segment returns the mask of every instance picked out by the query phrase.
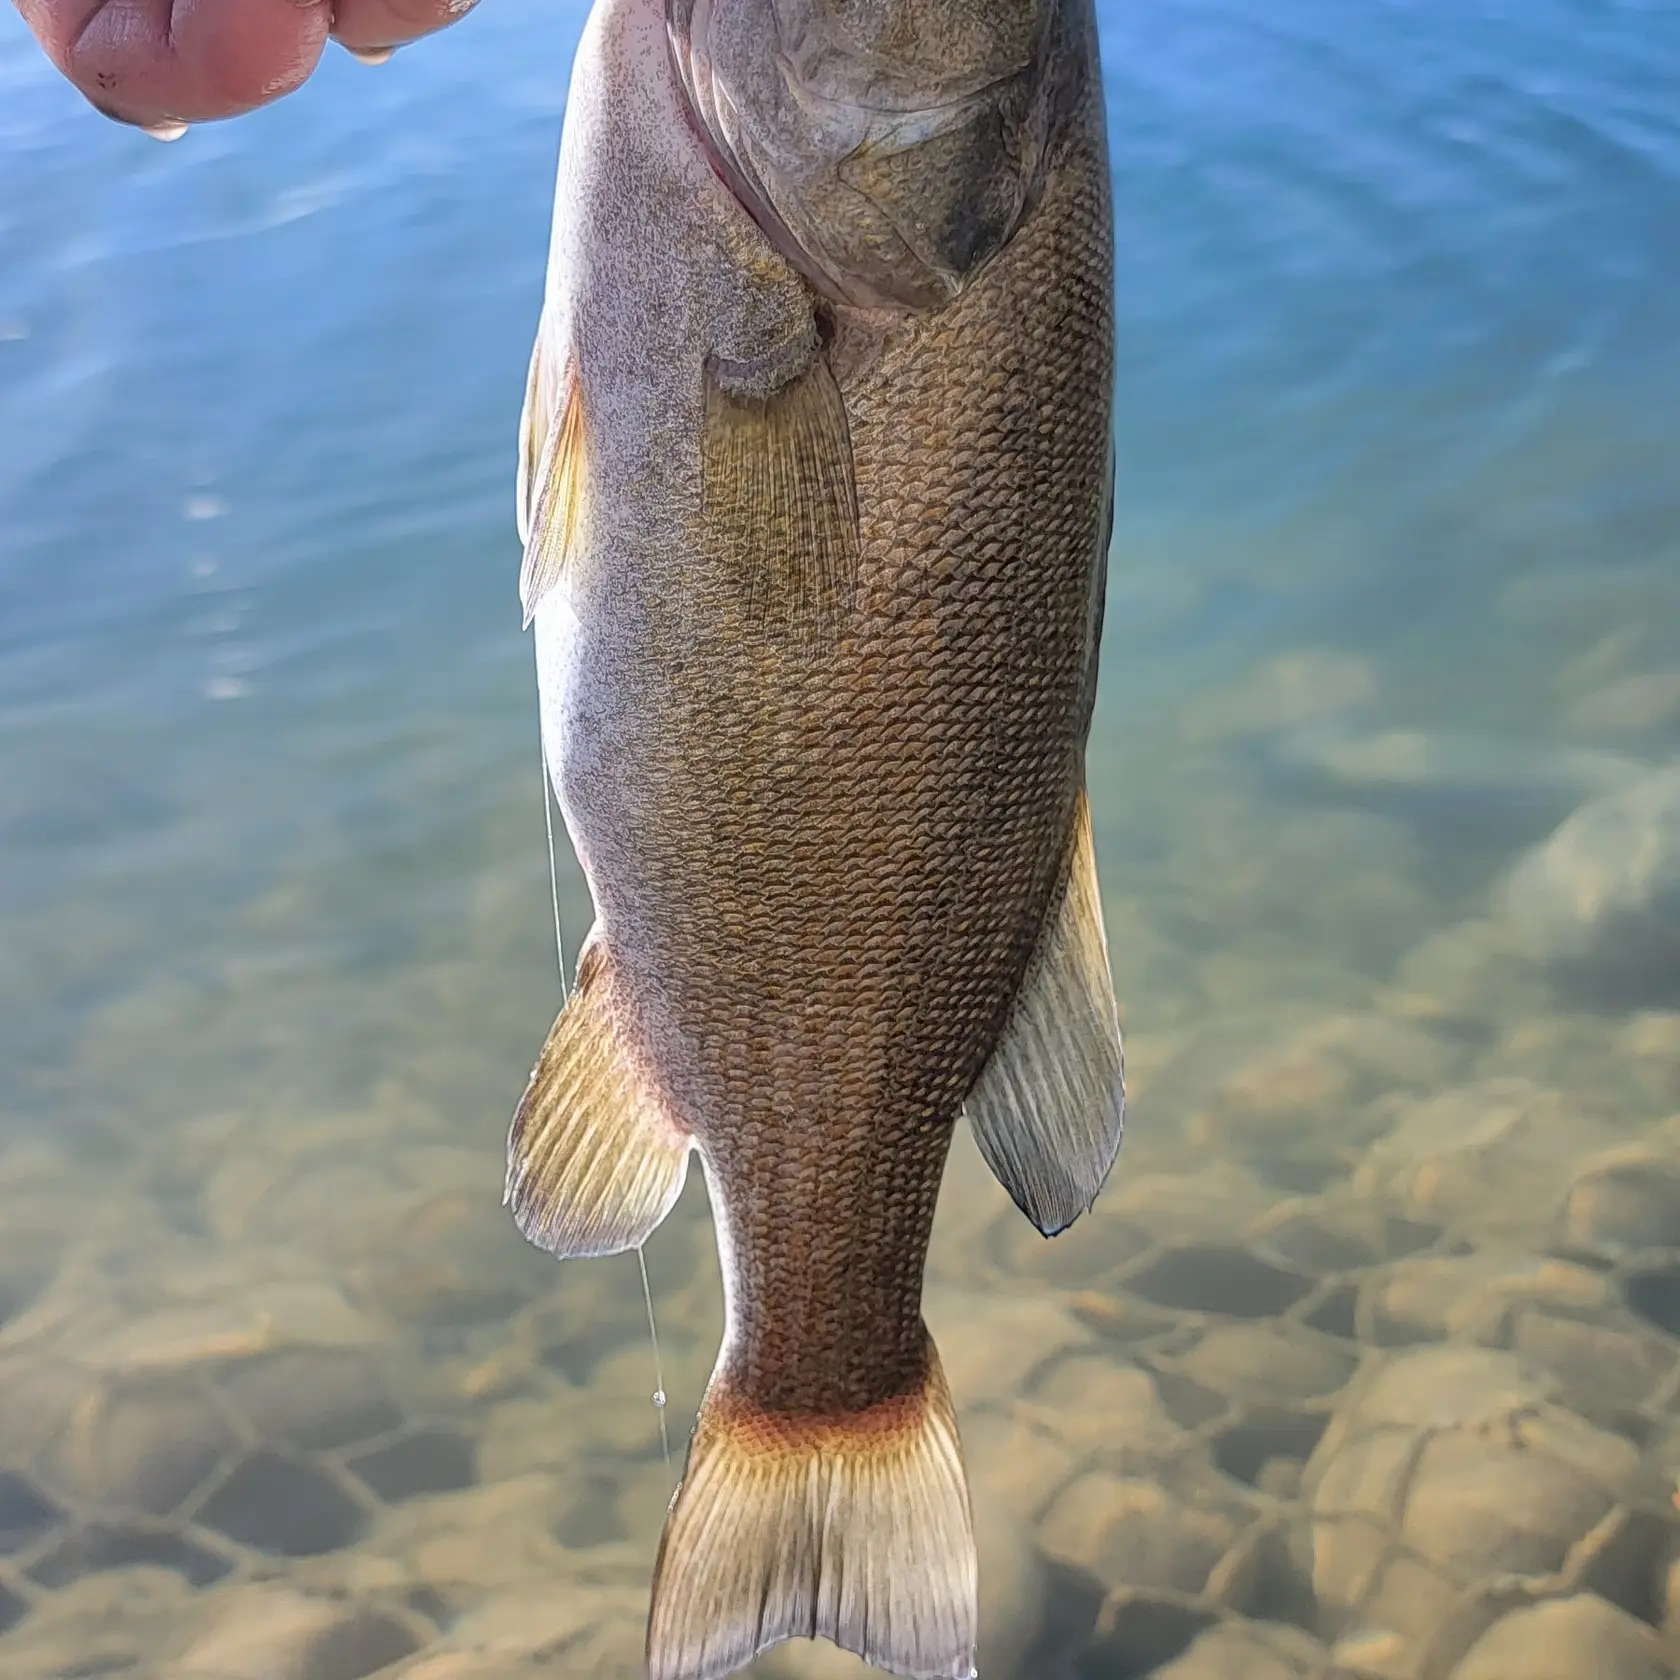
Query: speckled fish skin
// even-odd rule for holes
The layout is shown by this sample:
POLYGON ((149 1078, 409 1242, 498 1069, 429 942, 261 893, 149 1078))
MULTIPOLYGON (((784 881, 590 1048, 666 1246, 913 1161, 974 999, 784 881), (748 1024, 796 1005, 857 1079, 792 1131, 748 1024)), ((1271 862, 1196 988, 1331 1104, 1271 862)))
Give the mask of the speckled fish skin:
MULTIPOLYGON (((904 208, 915 148, 895 161, 879 133, 839 139, 853 165, 887 156, 889 187, 851 223, 832 211, 833 162, 819 142, 777 177, 778 121, 719 142, 694 91, 726 56, 725 1, 597 0, 576 65, 562 151, 548 287, 528 398, 521 495, 530 561, 561 430, 576 433, 566 553, 532 582, 545 757, 597 908, 573 1006, 595 1008, 648 1128, 671 1158, 700 1154, 713 1202, 726 1286, 726 1335, 689 1464, 697 1486, 709 1431, 735 1430, 747 1455, 795 1438, 889 1435, 944 1385, 920 1312, 924 1261, 952 1129, 1004 1035, 1064 898, 1083 817, 1083 752, 1094 696, 1111 486, 1112 253, 1103 111, 1090 0, 998 0, 991 34, 978 0, 761 0, 762 27, 794 34, 845 81, 862 54, 891 71, 901 110, 940 104, 944 63, 980 116, 929 149, 923 225, 904 208), (852 486, 834 504, 856 527, 842 576, 799 585, 799 510, 757 532, 722 530, 707 486, 717 400, 748 415, 815 363, 838 391, 852 486), (816 40, 825 13, 847 28, 816 40)), ((805 1588, 753 1576, 745 1632, 710 1633, 714 1611, 671 1608, 704 1537, 681 1535, 684 1485, 661 1562, 649 1661, 656 1677, 722 1674, 786 1632, 824 1633, 903 1673, 964 1674, 972 1667, 972 1610, 831 1602, 776 1607, 805 1588)), ((561 1253, 603 1253, 644 1236, 673 1200, 682 1168, 659 1169, 644 1212, 581 1236, 553 1212, 573 1141, 532 1167, 544 1106, 565 1107, 587 1076, 545 1074, 544 1062, 515 1126, 509 1194, 527 1232, 561 1253)), ((972 1598, 972 1560, 958 1559, 945 1595, 972 1598)))

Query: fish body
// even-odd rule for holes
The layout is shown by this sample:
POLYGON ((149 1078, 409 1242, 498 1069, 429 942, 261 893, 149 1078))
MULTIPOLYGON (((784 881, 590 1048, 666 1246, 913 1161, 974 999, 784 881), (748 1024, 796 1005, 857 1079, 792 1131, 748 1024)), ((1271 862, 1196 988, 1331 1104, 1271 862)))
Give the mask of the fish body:
POLYGON ((523 599, 535 627, 545 759, 597 909, 573 990, 537 1065, 510 1134, 509 1200, 526 1235, 561 1255, 610 1253, 641 1242, 675 1202, 693 1151, 707 1172, 723 1265, 727 1327, 656 1568, 648 1657, 653 1680, 710 1680, 784 1637, 822 1635, 904 1675, 971 1674, 977 1594, 967 1495, 950 1399, 920 1309, 923 1267, 944 1160, 961 1113, 1021 1208, 1051 1235, 1090 1205, 1120 1145, 1122 1063, 1083 792, 1083 754, 1094 695, 1111 490, 1112 256, 1103 110, 1090 0, 645 0, 597 0, 576 60, 562 143, 548 284, 526 403, 520 470, 523 599))

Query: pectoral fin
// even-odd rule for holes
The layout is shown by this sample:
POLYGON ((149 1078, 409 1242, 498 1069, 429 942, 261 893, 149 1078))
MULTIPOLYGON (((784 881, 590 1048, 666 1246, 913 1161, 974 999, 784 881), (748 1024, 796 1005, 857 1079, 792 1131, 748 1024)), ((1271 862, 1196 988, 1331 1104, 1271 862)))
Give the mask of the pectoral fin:
POLYGON ((1121 1032, 1111 981, 1086 797, 1081 793, 1075 814, 1066 887, 1058 910, 1045 927, 1004 1034, 964 1106, 981 1153, 1018 1206, 1047 1237, 1060 1232, 1091 1206, 1118 1152, 1123 1132, 1124 1084, 1121 1032))
POLYGON ((543 387, 542 348, 540 341, 533 360, 522 425, 518 502, 524 551, 519 585, 524 625, 528 627, 542 598, 559 582, 574 551, 580 523, 585 469, 585 431, 583 399, 575 368, 567 368, 558 417, 549 413, 543 387))
POLYGON ((562 1257, 603 1256, 637 1246, 656 1228, 674 1204, 685 1181, 692 1139, 668 1114, 620 1035, 610 1008, 611 980, 608 952, 592 941, 580 957, 576 988, 554 1024, 514 1118, 509 1139, 505 1198, 521 1231, 532 1242, 562 1257))
POLYGON ((831 636, 854 591, 859 553, 858 520, 851 440, 843 399, 826 358, 819 352, 788 382, 765 397, 734 392, 715 366, 707 368, 702 506, 706 548, 738 579, 753 619, 785 627, 796 636, 831 636))

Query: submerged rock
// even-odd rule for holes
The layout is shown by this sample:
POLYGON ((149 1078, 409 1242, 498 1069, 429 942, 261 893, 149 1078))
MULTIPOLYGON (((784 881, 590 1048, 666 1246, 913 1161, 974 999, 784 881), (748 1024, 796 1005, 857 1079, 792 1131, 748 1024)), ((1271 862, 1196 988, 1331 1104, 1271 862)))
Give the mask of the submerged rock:
POLYGON ((137 1566, 89 1574, 42 1598, 33 1612, 9 1630, 0 1648, 0 1671, 10 1680, 45 1680, 67 1675, 121 1675, 155 1658, 195 1613, 195 1598, 186 1581, 173 1570, 151 1566, 137 1566))
POLYGON ((1356 1358, 1344 1344, 1288 1320, 1209 1325, 1191 1348, 1171 1361, 1170 1367, 1211 1392, 1224 1396, 1233 1407, 1283 1406, 1327 1395, 1341 1388, 1352 1374, 1356 1358))
POLYGON ((1033 1524, 1081 1467, 1081 1454, 1053 1430, 1002 1410, 986 1410, 962 1417, 962 1440, 975 1506, 987 1504, 1021 1525, 1033 1524))
POLYGON ((1451 1077, 1457 1057, 1450 1043, 1409 1023, 1379 1014, 1332 1013, 1267 1043, 1220 1080, 1186 1124, 1190 1142, 1221 1154, 1238 1153, 1265 1179, 1290 1188, 1316 1188, 1347 1171, 1363 1145, 1383 1129, 1384 1118, 1374 1099, 1399 1091, 1434 1089, 1451 1077))
POLYGON ((524 1240, 493 1196, 462 1190, 448 1190, 415 1200, 387 1241, 356 1255, 353 1274, 368 1297, 392 1317, 418 1324, 458 1325, 507 1316, 553 1284, 554 1267, 551 1258, 524 1240))
POLYGON ((1656 1637, 1648 1626, 1593 1594, 1584 1594, 1519 1610, 1498 1621, 1476 1644, 1452 1672, 1452 1680, 1667 1680, 1672 1671, 1662 1660, 1656 1637))
POLYGON ((1561 1397, 1583 1415, 1611 1426, 1639 1429, 1638 1414, 1667 1387, 1677 1359, 1671 1340, 1632 1320, 1621 1326, 1583 1323, 1565 1314, 1523 1308, 1516 1315, 1508 1337, 1511 1350, 1549 1372, 1559 1381, 1561 1397))
POLYGON ((1229 1623, 1212 1627, 1200 1635, 1183 1655, 1154 1671, 1153 1680, 1318 1680, 1326 1654, 1321 1647, 1304 1633, 1281 1625, 1260 1626, 1229 1623))
POLYGON ((1513 1314, 1523 1305, 1537 1305, 1575 1314, 1602 1314, 1612 1308, 1615 1297, 1611 1283, 1596 1271, 1560 1261, 1541 1259, 1520 1250, 1490 1248, 1469 1253, 1414 1256, 1370 1276, 1359 1293, 1360 1338, 1383 1348, 1450 1338, 1504 1343, 1513 1314))
POLYGON ((1629 1151, 1589 1169, 1571 1186, 1562 1213, 1562 1238, 1570 1247, 1611 1258, 1647 1248, 1680 1247, 1680 1168, 1653 1149, 1649 1152, 1629 1151))
POLYGON ((1533 1595, 1593 1589, 1631 1607, 1650 1602, 1656 1555, 1667 1522, 1659 1480, 1627 1440, 1585 1421, 1556 1403, 1553 1380, 1508 1353, 1471 1347, 1419 1349, 1374 1363, 1351 1386, 1303 1477, 1312 1510, 1313 1582, 1323 1613, 1348 1625, 1393 1632, 1410 1641, 1428 1641, 1449 1627, 1466 1594, 1488 1581, 1527 1582, 1533 1595))
POLYGON ((374 1362, 359 1351, 332 1348, 290 1347, 237 1363, 222 1379, 221 1390, 258 1438, 305 1449, 328 1450, 344 1447, 386 1433, 401 1423, 401 1416, 374 1362))
POLYGON ((234 1450, 238 1441, 230 1423, 206 1387, 177 1373, 157 1375, 149 1373, 98 1380, 84 1391, 51 1448, 43 1455, 42 1469, 49 1486, 79 1501, 99 1507, 164 1516, 172 1514, 205 1483, 234 1450))
POLYGON ((1040 1631, 1046 1610, 1046 1580, 1044 1566, 1025 1525, 1000 1501, 991 1497, 985 1488, 975 1488, 975 1534, 982 1592, 977 1658, 978 1670, 999 1680, 1036 1680, 1024 1662, 1040 1631))
POLYGON ((1563 978, 1621 1001, 1672 1002, 1680 998, 1680 763, 1676 763, 1582 806, 1516 866, 1502 890, 1502 906, 1532 954, 1563 978))
POLYGON ((424 1635, 406 1619, 371 1607, 307 1596, 277 1585, 265 1584, 229 1591, 213 1612, 207 1624, 187 1645, 170 1669, 175 1680, 344 1680, 360 1680, 416 1652, 424 1635))
POLYGON ((1236 1499, 1222 1498, 1205 1487, 1189 1488, 1184 1495, 1159 1481, 1092 1470, 1062 1492, 1039 1528, 1041 1542, 1050 1557, 1093 1575, 1107 1587, 1161 1589, 1195 1595, 1205 1589, 1210 1576, 1252 1518, 1236 1499))
POLYGON ((1659 1584, 1658 1607, 1663 1635, 1672 1660, 1680 1663, 1680 1533, 1671 1537, 1659 1584))
POLYGON ((1067 1352, 1091 1346, 1091 1333, 1056 1301, 1015 1294, 986 1295, 941 1288, 929 1291, 926 1313, 953 1394, 964 1407, 1015 1397, 1029 1384, 1034 1374, 1067 1352))
POLYGON ((451 1649, 504 1663, 521 1661, 534 1675, 587 1676, 592 1680, 646 1680, 643 1652, 647 1609, 647 1590, 598 1583, 575 1577, 559 1580, 552 1577, 540 1584, 492 1598, 453 1624, 446 1639, 451 1649))
MULTIPOLYGON (((451 1610, 475 1606, 494 1594, 534 1589, 567 1576, 575 1560, 574 1548, 604 1537, 578 1528, 599 1528, 594 1512, 581 1508, 590 1495, 600 1491, 581 1473, 566 1481, 551 1475, 531 1474, 454 1493, 439 1495, 385 1513, 367 1540, 367 1550, 399 1563, 405 1576, 422 1581, 451 1610)), ((612 1485, 609 1481, 598 1503, 610 1523, 612 1485)), ((646 1570, 646 1557, 635 1560, 646 1570)))
POLYGON ((1194 1173, 1146 1173, 1118 1171, 1088 1219, 1106 1218, 1123 1220, 1154 1242, 1179 1242, 1197 1238, 1226 1242, 1277 1202, 1277 1194, 1242 1167, 1216 1157, 1194 1173))
POLYGON ((242 1148, 228 1147, 206 1178, 201 1200, 204 1223, 232 1250, 257 1244, 316 1257, 328 1267, 336 1283, 361 1305, 385 1318, 417 1327, 457 1327, 508 1316, 554 1285, 554 1260, 522 1239, 504 1212, 490 1157, 460 1149, 420 1145, 395 1147, 384 1126, 367 1117, 344 1117, 342 1137, 311 1122, 242 1148))
POLYGON ((74 1268, 16 1331, 19 1345, 0 1357, 0 1460, 31 1464, 45 1486, 101 1519, 176 1518, 190 1505, 239 1542, 291 1555, 339 1545, 360 1525, 358 1513, 320 1524, 324 1511, 347 1504, 326 1464, 303 1455, 381 1436, 402 1421, 374 1351, 382 1333, 376 1322, 353 1310, 311 1262, 178 1240, 152 1252, 74 1268))
POLYGON ((541 1672, 517 1657, 489 1656, 477 1653, 445 1652, 424 1656, 400 1671, 400 1680, 533 1680, 541 1672))
POLYGON ((1152 1468, 1182 1448, 1184 1438, 1149 1371, 1090 1352, 1070 1356, 1043 1370, 1014 1408, 1015 1416, 1057 1438, 1083 1463, 1099 1463, 1124 1475, 1152 1468))
POLYGON ((1495 1078, 1455 1088, 1398 1109, 1392 1130, 1369 1150, 1354 1176, 1354 1188, 1362 1194, 1392 1196, 1409 1216, 1480 1237, 1542 1244, 1552 1239, 1559 1207, 1581 1156, 1620 1143, 1620 1131, 1591 1104, 1521 1079, 1495 1078))

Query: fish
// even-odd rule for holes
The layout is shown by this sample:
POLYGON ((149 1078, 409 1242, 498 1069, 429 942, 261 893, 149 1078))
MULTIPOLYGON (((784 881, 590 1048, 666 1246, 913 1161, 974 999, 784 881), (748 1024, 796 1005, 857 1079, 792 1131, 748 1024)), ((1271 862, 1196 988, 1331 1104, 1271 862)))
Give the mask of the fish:
POLYGON ((1090 1208, 1119 1152, 1124 1124, 1124 1061, 1085 783, 1113 512, 1114 242, 1101 72, 1092 0, 596 0, 577 50, 562 130, 547 278, 522 415, 517 482, 523 615, 534 632, 543 760, 594 904, 571 991, 537 1060, 509 1131, 506 1198, 521 1232, 560 1258, 615 1254, 643 1244, 675 1204, 697 1155, 710 1197, 724 1287, 724 1332, 654 1563, 646 1648, 650 1680, 717 1680, 785 1638, 826 1638, 889 1673, 954 1680, 974 1674, 979 1592, 972 1515, 952 1395, 921 1311, 925 1260, 946 1156, 962 1120, 1016 1205, 1048 1237, 1090 1208))

